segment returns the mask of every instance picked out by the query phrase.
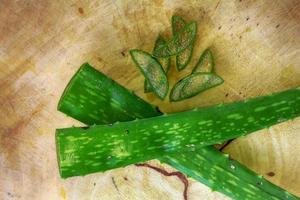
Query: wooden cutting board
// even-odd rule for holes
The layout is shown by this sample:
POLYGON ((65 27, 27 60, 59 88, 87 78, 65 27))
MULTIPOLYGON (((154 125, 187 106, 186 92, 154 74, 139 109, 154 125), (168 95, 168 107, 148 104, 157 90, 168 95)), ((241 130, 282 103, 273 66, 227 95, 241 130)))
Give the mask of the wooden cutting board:
MULTIPOLYGON (((89 199, 114 200, 155 199, 174 200, 183 199, 184 184, 178 178, 165 176, 149 168, 132 166, 103 173, 97 173, 83 177, 76 177, 63 180, 59 177, 57 165, 54 138, 55 128, 82 124, 56 111, 57 102, 69 79, 83 62, 88 62, 146 100, 158 105, 163 111, 174 112, 224 102, 231 102, 300 86, 300 2, 296 0, 267 0, 263 1, 247 0, 199 1, 191 0, 181 1, 165 0, 147 1, 119 1, 91 0, 87 1, 39 0, 0 0, 0 7, 0 199, 24 199, 39 200, 43 199, 82 200, 89 199), (188 20, 194 19, 198 22, 199 30, 192 63, 182 73, 177 73, 173 64, 171 72, 171 84, 189 72, 202 51, 207 47, 211 47, 216 58, 216 72, 226 80, 223 85, 188 100, 176 103, 163 102, 154 97, 143 93, 143 78, 131 61, 128 53, 128 49, 139 48, 150 52, 156 37, 159 33, 170 37, 170 18, 175 12, 188 20)), ((300 120, 299 118, 236 140, 225 149, 233 157, 273 182, 295 194, 300 196, 300 120)), ((227 199, 222 194, 210 191, 206 186, 189 179, 187 199, 227 199)), ((171 172, 173 169, 156 161, 150 163, 171 172)))

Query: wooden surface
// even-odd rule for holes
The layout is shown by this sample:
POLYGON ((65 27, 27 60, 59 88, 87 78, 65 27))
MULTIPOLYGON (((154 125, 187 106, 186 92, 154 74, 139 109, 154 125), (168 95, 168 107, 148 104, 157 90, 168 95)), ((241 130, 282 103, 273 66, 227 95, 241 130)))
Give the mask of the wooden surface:
MULTIPOLYGON (((183 184, 177 177, 166 177, 151 169, 133 166, 102 173, 98 173, 83 177, 76 177, 65 180, 60 179, 58 172, 54 140, 55 128, 81 124, 56 111, 57 102, 68 81, 81 64, 87 61, 123 85, 135 91, 139 96, 158 105, 163 111, 170 112, 185 110, 195 107, 239 100, 300 86, 300 2, 296 0, 274 0, 257 1, 253 0, 225 1, 166 1, 162 0, 150 1, 110 1, 100 0, 80 1, 28 0, 24 1, 10 0, 0 0, 0 191, 0 199, 53 199, 72 200, 99 199, 103 200, 148 199, 183 199, 183 184), (193 19, 198 21, 199 29, 193 60, 186 70, 178 75, 172 66, 171 74, 172 78, 171 83, 189 72, 201 52, 210 45, 216 57, 216 72, 225 79, 225 84, 189 100, 171 104, 166 100, 162 102, 153 96, 143 94, 143 78, 129 58, 128 49, 139 48, 151 51, 156 35, 160 33, 170 36, 170 19, 173 13, 180 14, 188 20, 193 19)), ((295 194, 300 196, 300 118, 236 140, 225 149, 232 156, 275 183, 295 194)), ((193 180, 189 180, 188 199, 226 199, 222 195, 193 180)), ((170 167, 161 165, 155 160, 151 164, 173 171, 170 167)))

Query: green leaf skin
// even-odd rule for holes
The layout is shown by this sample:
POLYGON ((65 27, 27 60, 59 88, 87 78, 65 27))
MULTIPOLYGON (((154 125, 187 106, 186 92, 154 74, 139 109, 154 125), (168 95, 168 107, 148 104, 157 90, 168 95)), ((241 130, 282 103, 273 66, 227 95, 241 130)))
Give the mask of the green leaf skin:
POLYGON ((217 75, 210 73, 204 73, 198 72, 200 73, 192 73, 192 74, 185 77, 176 83, 173 87, 170 93, 170 100, 171 102, 180 101, 195 96, 200 93, 207 90, 208 89, 215 87, 223 83, 224 81, 222 78, 217 75))
POLYGON ((160 63, 148 53, 144 51, 140 50, 130 50, 130 53, 133 60, 136 65, 140 70, 146 79, 149 83, 155 94, 162 100, 165 98, 168 92, 169 86, 168 82, 167 77, 160 63))
POLYGON ((200 147, 218 143, 250 133, 296 117, 300 115, 300 88, 289 90, 275 94, 235 103, 218 105, 179 113, 126 122, 116 123, 110 126, 106 125, 101 125, 93 126, 87 129, 75 128, 57 129, 56 134, 56 140, 58 159, 61 176, 65 178, 67 177, 88 174, 94 172, 104 171, 115 168, 160 157, 165 152, 170 152, 184 150, 187 146, 194 145, 200 147))
MULTIPOLYGON (((230 159, 220 152, 211 146, 203 147, 196 151, 195 151, 193 145, 186 148, 190 152, 169 153, 165 156, 160 156, 160 160, 174 167, 195 179, 233 198, 237 197, 245 197, 249 190, 256 192, 255 199, 262 196, 266 192, 273 196, 282 197, 281 199, 286 196, 286 199, 295 199, 291 194, 264 180, 265 179, 260 180, 260 177, 237 162, 230 159), (243 185, 244 190, 239 190, 234 183, 235 181, 239 185, 243 185), (225 170, 220 173, 215 174, 215 170, 210 169, 215 168, 218 170, 225 170), (251 183, 256 188, 250 187, 251 183), (233 171, 231 166, 235 166, 233 171), (264 184, 254 184, 262 182, 264 184), (255 191, 260 190, 262 191, 255 191)), ((87 107, 81 114, 81 117, 88 118, 90 113, 96 108, 87 107)), ((147 113, 152 111, 152 107, 149 103, 149 106, 145 107, 139 115, 147 117, 147 113)), ((110 88, 117 92, 120 86, 118 84, 114 84, 110 87, 106 87, 104 93, 110 93, 110 88)), ((90 123, 96 124, 103 118, 99 114, 96 119, 91 119, 90 123)), ((136 96, 132 96, 131 102, 136 101, 132 104, 139 103, 140 99, 136 96)), ((110 115, 107 115, 112 117, 109 121, 113 122, 121 120, 110 115)), ((125 104, 128 106, 122 108, 125 110, 130 110, 132 105, 125 104)), ((69 102, 76 107, 79 100, 75 101, 69 102)), ((85 99, 94 99, 94 96, 87 95, 85 99)), ((101 101, 104 105, 106 100, 100 99, 99 106, 101 101)), ((102 77, 99 79, 94 79, 101 83, 102 77)), ((117 110, 121 116, 122 114, 122 110, 117 110)), ((163 114, 157 111, 157 115, 163 114)), ((88 103, 83 106, 89 105, 88 103)), ((92 81, 89 78, 88 81, 92 81)), ((250 194, 250 196, 254 196, 250 194)))
POLYGON ((112 123, 116 121, 129 121, 138 118, 151 117, 159 115, 159 113, 155 106, 151 105, 128 90, 92 67, 88 63, 84 63, 76 73, 68 84, 59 102, 57 109, 62 112, 88 125, 97 124, 105 124, 112 123))
MULTIPOLYGON (((162 59, 158 59, 159 64, 160 63, 163 68, 166 75, 167 75, 171 65, 171 59, 169 58, 160 58, 162 59)), ((153 51, 154 53, 155 49, 156 49, 160 47, 161 46, 166 44, 166 42, 163 37, 159 35, 156 40, 155 45, 153 51)), ((153 91, 150 84, 149 83, 145 78, 144 85, 144 92, 146 93, 153 92, 153 91)))
MULTIPOLYGON (((178 71, 180 71, 184 69, 187 66, 191 59, 193 51, 194 45, 194 41, 193 43, 180 53, 177 55, 176 56, 176 66, 178 71)), ((174 15, 176 16, 172 16, 172 28, 173 36, 175 37, 178 32, 183 29, 186 23, 185 22, 182 17, 178 16, 174 15)))
POLYGON ((213 55, 210 49, 208 48, 203 52, 194 68, 192 73, 203 72, 209 73, 214 72, 214 70, 215 64, 213 55))
MULTIPOLYGON (((160 158, 161 161, 166 163, 174 167, 210 187, 217 188, 217 190, 234 198, 234 197, 245 196, 245 193, 250 190, 255 192, 252 187, 246 187, 250 184, 245 184, 250 182, 256 183, 262 181, 257 175, 250 171, 246 168, 235 161, 231 160, 223 154, 218 151, 212 147, 204 147, 196 151, 189 150, 190 152, 169 153, 168 155, 160 158), (241 169, 243 173, 238 173, 234 179, 227 173, 232 173, 231 165, 233 165, 235 169, 241 169), (239 190, 232 184, 232 180, 239 180, 238 185, 243 185, 243 188, 246 188, 246 192, 243 190, 239 190), (221 173, 213 176, 211 168, 221 169, 225 171, 221 173), (224 180, 229 183, 223 184, 224 180), (245 172, 247 176, 243 175, 245 172), (229 160, 231 162, 228 164, 229 160)), ((280 197, 284 197, 284 195, 291 196, 291 197, 285 199, 294 199, 290 194, 283 190, 267 182, 267 185, 264 181, 263 185, 251 184, 255 187, 265 187, 270 188, 268 192, 272 195, 275 194, 280 197)), ((80 113, 82 117, 87 118, 94 109, 88 110, 90 108, 86 108, 84 112, 80 113)), ((148 106, 149 111, 145 108, 139 115, 147 117, 147 112, 152 112, 152 106, 148 106)), ((101 121, 101 115, 97 115, 98 119, 92 119, 91 123, 95 123, 101 121)), ((112 86, 117 92, 119 86, 118 84, 112 86)), ((140 102, 138 96, 134 96, 136 103, 140 102)), ((78 101, 71 101, 70 103, 76 106, 78 101)), ((86 96, 87 99, 94 99, 94 96, 86 96)), ((130 110, 130 104, 129 107, 122 107, 126 110, 130 110)), ((111 118, 109 121, 119 120, 115 118, 111 118)), ((256 197, 261 196, 261 193, 256 193, 256 197)), ((107 91, 103 93, 109 93, 109 88, 107 87, 107 91)), ((118 114, 122 115, 122 111, 120 109, 118 114)), ((105 102, 102 98, 98 100, 105 102)), ((160 112, 157 112, 157 116, 161 114, 160 112)), ((101 78, 96 80, 101 81, 101 78)), ((238 172, 234 170, 233 172, 238 172)))
POLYGON ((259 176, 252 171, 236 161, 231 159, 227 154, 223 154, 211 146, 200 148, 193 151, 185 152, 179 152, 169 153, 160 159, 163 162, 173 167, 194 179, 206 185, 214 190, 222 193, 234 199, 239 200, 241 199, 246 200, 283 200, 281 199, 290 200, 300 200, 297 197, 277 186, 269 182, 261 176, 259 176))
POLYGON ((154 57, 159 58, 169 57, 180 53, 190 46, 194 41, 196 37, 197 29, 197 23, 194 21, 192 21, 187 24, 184 27, 179 33, 174 36, 172 40, 168 41, 166 45, 162 46, 154 51, 153 54, 154 57))

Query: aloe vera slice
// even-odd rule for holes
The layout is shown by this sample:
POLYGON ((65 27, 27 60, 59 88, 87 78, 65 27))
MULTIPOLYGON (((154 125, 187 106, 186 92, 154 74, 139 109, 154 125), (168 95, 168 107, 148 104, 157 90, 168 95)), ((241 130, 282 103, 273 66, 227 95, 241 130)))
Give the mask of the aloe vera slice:
MULTIPOLYGON (((159 61, 159 62, 163 68, 165 73, 167 74, 169 70, 171 63, 171 59, 169 58, 162 58, 157 60, 159 61)), ((153 51, 154 53, 155 49, 156 49, 160 47, 161 46, 166 44, 166 42, 163 37, 159 35, 156 40, 155 45, 153 51)), ((150 84, 149 83, 145 78, 144 85, 144 92, 146 93, 151 92, 153 91, 150 84)))
POLYGON ((227 154, 223 154, 211 146, 203 148, 200 148, 193 151, 168 153, 164 157, 160 158, 161 162, 166 163, 194 179, 206 185, 214 190, 225 194, 233 199, 263 200, 270 199, 279 200, 286 199, 295 200, 300 199, 281 188, 271 183, 236 161, 231 159, 227 154))
POLYGON ((173 39, 168 42, 164 45, 159 48, 158 48, 153 52, 153 56, 159 58, 168 57, 179 54, 180 53, 190 46, 194 41, 196 37, 197 27, 197 23, 194 21, 192 21, 187 24, 184 27, 180 32, 173 37, 173 39))
MULTIPOLYGON (((193 43, 180 53, 177 55, 176 56, 176 66, 178 71, 180 71, 184 69, 187 66, 191 59, 193 51, 194 45, 194 41, 193 43)), ((186 23, 185 22, 182 17, 175 15, 176 16, 172 16, 172 26, 173 36, 174 36, 183 29, 186 23)))
POLYGON ((159 98, 163 100, 166 96, 168 92, 168 82, 167 77, 160 63, 154 58, 151 55, 144 51, 140 50, 131 50, 130 53, 134 62, 143 74, 150 85, 154 92, 159 98))
POLYGON ((215 63, 214 60, 213 55, 210 49, 208 48, 203 52, 194 68, 192 73, 202 72, 207 73, 213 72, 214 70, 215 63))
POLYGON ((138 118, 157 116, 159 113, 155 106, 151 105, 128 90, 92 67, 88 63, 84 63, 72 78, 64 91, 62 96, 59 101, 57 109, 62 112, 86 124, 92 125, 93 124, 103 124, 112 123, 116 121, 129 121, 138 118))
POLYGON ((194 73, 185 77, 175 84, 170 93, 170 101, 174 102, 175 101, 179 101, 185 99, 190 98, 210 88, 216 87, 217 86, 223 83, 224 81, 220 76, 210 73, 204 73, 198 72, 200 73, 194 73))
POLYGON ((95 172, 104 171, 115 168, 160 157, 165 152, 170 152, 183 150, 190 145, 196 145, 200 147, 223 142, 230 139, 253 132, 296 117, 300 115, 300 88, 289 90, 268 96, 260 97, 236 103, 220 105, 179 113, 126 122, 116 123, 110 126, 104 125, 99 125, 91 127, 87 129, 75 128, 57 129, 56 134, 56 140, 58 160, 61 176, 65 178, 70 176, 83 175, 95 172))

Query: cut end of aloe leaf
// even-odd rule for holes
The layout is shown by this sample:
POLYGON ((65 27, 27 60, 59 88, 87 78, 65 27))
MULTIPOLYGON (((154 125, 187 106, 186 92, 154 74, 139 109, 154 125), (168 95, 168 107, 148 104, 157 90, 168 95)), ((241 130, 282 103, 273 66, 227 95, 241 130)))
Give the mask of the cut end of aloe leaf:
POLYGON ((194 42, 196 36, 197 28, 197 23, 194 21, 192 21, 190 22, 184 26, 184 28, 174 36, 172 40, 171 40, 161 47, 157 49, 153 52, 153 56, 157 58, 161 58, 168 57, 179 54, 181 52, 184 50, 194 42))
POLYGON ((150 85, 155 94, 161 99, 163 100, 166 96, 168 92, 168 81, 165 73, 160 63, 148 53, 144 51, 140 50, 131 50, 130 53, 133 60, 136 65, 140 70, 150 85))
POLYGON ((206 73, 213 72, 215 64, 213 55, 210 49, 209 48, 205 50, 200 57, 199 60, 194 68, 192 73, 202 72, 206 73))
POLYGON ((184 78, 175 84, 171 91, 170 96, 170 101, 174 102, 190 98, 210 88, 211 88, 215 87, 223 83, 224 81, 220 76, 210 73, 202 73, 198 72, 200 73, 195 73, 188 76, 184 78))
POLYGON ((117 120, 122 121, 128 121, 137 118, 141 118, 140 113, 146 112, 148 117, 157 116, 158 114, 154 106, 146 102, 119 84, 95 69, 87 63, 84 63, 71 79, 64 91, 59 101, 57 109, 62 112, 88 125, 97 124, 107 124, 117 120))

